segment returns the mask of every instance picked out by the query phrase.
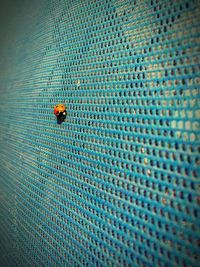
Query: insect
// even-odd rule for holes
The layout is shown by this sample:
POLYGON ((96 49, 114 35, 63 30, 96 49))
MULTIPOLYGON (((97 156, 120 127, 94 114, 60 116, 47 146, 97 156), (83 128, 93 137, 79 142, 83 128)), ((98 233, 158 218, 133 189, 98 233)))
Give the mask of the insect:
POLYGON ((67 114, 65 105, 63 104, 57 104, 54 108, 54 113, 57 118, 57 123, 60 124, 65 121, 66 117, 67 114))

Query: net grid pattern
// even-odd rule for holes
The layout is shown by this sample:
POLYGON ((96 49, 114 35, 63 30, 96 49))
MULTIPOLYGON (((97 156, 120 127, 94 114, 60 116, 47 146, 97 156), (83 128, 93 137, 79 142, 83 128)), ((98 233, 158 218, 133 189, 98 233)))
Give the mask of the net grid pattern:
POLYGON ((0 165, 0 262, 2 267, 15 266, 141 266, 149 267, 160 266, 166 267, 176 266, 197 267, 199 260, 199 207, 200 203, 199 184, 199 82, 199 32, 200 4, 197 0, 157 1, 100 0, 70 1, 57 0, 33 1, 31 8, 26 6, 26 1, 20 1, 22 8, 15 17, 16 33, 15 39, 12 30, 4 41, 4 52, 2 52, 0 77, 1 87, 0 112, 1 156, 0 165), (64 103, 67 108, 67 117, 65 122, 58 126, 52 108, 59 103, 64 103))

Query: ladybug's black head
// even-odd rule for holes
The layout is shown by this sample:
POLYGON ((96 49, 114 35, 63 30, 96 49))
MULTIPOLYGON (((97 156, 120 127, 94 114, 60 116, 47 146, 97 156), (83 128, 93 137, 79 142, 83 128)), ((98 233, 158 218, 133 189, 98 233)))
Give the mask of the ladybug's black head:
POLYGON ((65 121, 66 117, 66 110, 62 111, 64 112, 59 112, 59 114, 57 116, 57 123, 60 124, 65 121))
POLYGON ((59 112, 58 117, 62 118, 62 117, 66 118, 66 110, 62 111, 64 112, 59 112))

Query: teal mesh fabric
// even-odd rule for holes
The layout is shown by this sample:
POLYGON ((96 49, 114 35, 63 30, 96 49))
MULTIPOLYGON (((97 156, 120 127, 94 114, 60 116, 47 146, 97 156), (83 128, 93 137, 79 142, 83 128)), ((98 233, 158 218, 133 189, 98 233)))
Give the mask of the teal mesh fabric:
POLYGON ((16 8, 2 30, 4 34, 1 42, 0 67, 0 88, 1 92, 0 109, 0 248, 0 263, 1 267, 80 266, 94 267, 98 266, 169 267, 197 267, 200 260, 199 246, 200 242, 199 215, 200 196, 199 189, 199 117, 199 74, 200 2, 193 0, 148 0, 82 0, 58 0, 36 1, 15 1, 16 8), (58 103, 64 103, 67 107, 67 117, 65 122, 58 125, 52 109, 58 103))

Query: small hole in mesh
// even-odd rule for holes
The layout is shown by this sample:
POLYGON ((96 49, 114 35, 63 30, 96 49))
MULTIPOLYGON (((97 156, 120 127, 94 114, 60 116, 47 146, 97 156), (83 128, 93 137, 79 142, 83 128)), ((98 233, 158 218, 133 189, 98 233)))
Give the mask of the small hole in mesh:
POLYGON ((193 213, 196 218, 198 218, 198 210, 196 209, 194 209, 193 213))
POLYGON ((193 177, 197 178, 198 176, 197 171, 195 170, 192 172, 193 176, 193 177))

